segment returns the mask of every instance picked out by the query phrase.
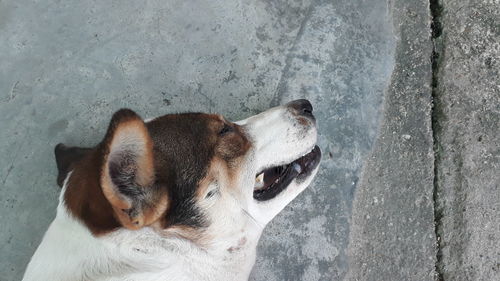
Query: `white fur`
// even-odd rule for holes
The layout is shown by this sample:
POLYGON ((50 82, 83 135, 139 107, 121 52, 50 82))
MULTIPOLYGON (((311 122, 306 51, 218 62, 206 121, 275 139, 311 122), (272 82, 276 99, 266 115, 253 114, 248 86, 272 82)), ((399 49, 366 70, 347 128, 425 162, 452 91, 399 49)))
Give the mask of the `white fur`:
POLYGON ((263 202, 255 201, 252 196, 256 173, 266 168, 290 162, 310 151, 316 142, 316 126, 311 122, 307 125, 301 124, 287 107, 281 106, 269 110, 260 114, 238 122, 249 136, 253 145, 246 157, 235 187, 230 187, 225 183, 213 183, 207 190, 218 190, 216 195, 200 203, 211 223, 205 231, 208 237, 202 246, 178 236, 174 228, 161 231, 146 227, 136 231, 122 229, 100 237, 94 237, 84 224, 70 214, 65 205, 64 196, 67 180, 61 192, 56 216, 31 260, 24 276, 23 281, 96 280, 119 281, 188 280, 207 280, 222 281, 247 280, 255 261, 257 243, 265 225, 302 191, 308 186, 318 169, 300 184, 294 180, 286 189, 273 199, 263 202))
POLYGON ((61 196, 56 216, 31 260, 23 279, 27 281, 34 281, 49 280, 53 281, 66 280, 97 280, 118 281, 189 280, 246 280, 255 260, 255 248, 260 232, 248 228, 241 236, 245 236, 247 241, 240 251, 229 253, 227 248, 238 245, 238 240, 215 241, 205 249, 199 247, 187 240, 178 237, 173 233, 159 233, 148 227, 135 231, 123 229, 101 238, 94 237, 88 229, 80 222, 69 214, 61 196))

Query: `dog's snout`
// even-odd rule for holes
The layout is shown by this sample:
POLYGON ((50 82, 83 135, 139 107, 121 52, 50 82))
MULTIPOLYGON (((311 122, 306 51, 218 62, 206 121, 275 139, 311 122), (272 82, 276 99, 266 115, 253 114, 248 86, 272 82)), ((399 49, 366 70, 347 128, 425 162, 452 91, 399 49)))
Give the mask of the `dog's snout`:
POLYGON ((300 99, 288 103, 287 106, 292 109, 298 115, 314 118, 313 113, 312 115, 313 109, 312 105, 308 100, 304 99, 300 99))

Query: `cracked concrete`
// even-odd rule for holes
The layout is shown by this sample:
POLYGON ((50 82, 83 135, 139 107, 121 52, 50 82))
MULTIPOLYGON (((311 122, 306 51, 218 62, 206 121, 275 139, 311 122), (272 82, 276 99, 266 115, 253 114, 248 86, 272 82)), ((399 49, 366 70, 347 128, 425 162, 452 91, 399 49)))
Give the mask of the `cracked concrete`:
POLYGON ((132 108, 145 117, 185 111, 221 112, 234 121, 298 97, 313 101, 320 129, 319 143, 325 156, 316 181, 273 221, 263 234, 251 280, 435 280, 439 275, 445 280, 493 280, 498 273, 498 207, 498 150, 499 97, 498 90, 498 0, 483 0, 474 5, 443 1, 442 35, 434 39, 436 65, 432 66, 431 18, 428 1, 357 0, 201 1, 159 0, 143 2, 129 1, 114 2, 52 1, 0 1, 0 166, 1 193, 0 208, 0 280, 19 280, 29 259, 55 213, 58 193, 52 149, 59 142, 84 146, 93 145, 101 138, 112 112, 122 107, 132 108), (436 232, 440 241, 440 251, 436 253, 436 232))
POLYGON ((395 55, 396 65, 392 74, 391 83, 384 98, 384 114, 375 145, 370 155, 366 158, 361 179, 354 197, 349 248, 349 271, 345 280, 434 280, 434 267, 436 262, 433 203, 433 161, 431 119, 431 61, 432 45, 430 39, 430 20, 427 2, 407 1, 394 3, 395 33, 397 37, 397 47, 395 55))

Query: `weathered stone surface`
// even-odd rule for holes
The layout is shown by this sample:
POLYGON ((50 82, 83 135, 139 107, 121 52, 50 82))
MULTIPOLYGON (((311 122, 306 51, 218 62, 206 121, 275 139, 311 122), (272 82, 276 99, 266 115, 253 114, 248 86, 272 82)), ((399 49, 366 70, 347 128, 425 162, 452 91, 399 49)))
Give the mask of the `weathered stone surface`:
POLYGON ((438 56, 435 120, 435 132, 437 143, 437 197, 438 231, 440 247, 438 269, 441 273, 443 280, 500 280, 500 106, 499 66, 500 52, 500 1, 483 0, 460 2, 444 0, 440 2, 442 6, 442 11, 438 19, 442 27, 442 34, 436 39, 438 56))
POLYGON ((430 32, 430 17, 427 3, 423 1, 399 1, 394 3, 393 12, 395 31, 397 42, 395 57, 396 62, 390 85, 384 98, 384 106, 383 117, 375 145, 363 168, 362 176, 354 197, 349 246, 349 270, 346 280, 434 280, 435 252, 435 242, 433 204, 433 160, 431 120, 431 56, 432 48, 430 32))

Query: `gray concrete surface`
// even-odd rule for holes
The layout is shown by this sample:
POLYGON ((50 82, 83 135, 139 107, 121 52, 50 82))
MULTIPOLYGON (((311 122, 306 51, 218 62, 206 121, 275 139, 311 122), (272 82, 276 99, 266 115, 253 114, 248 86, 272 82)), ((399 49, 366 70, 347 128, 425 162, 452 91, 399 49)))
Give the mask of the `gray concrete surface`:
POLYGON ((44 1, 40 2, 3 0, 0 4, 0 178, 0 280, 19 280, 29 259, 54 215, 57 202, 56 171, 52 151, 55 144, 92 145, 99 141, 113 111, 123 107, 132 108, 145 117, 184 111, 221 112, 234 121, 295 98, 308 98, 313 102, 320 127, 319 143, 325 155, 316 182, 270 224, 263 235, 251 280, 433 280, 442 276, 446 280, 489 280, 498 272, 498 198, 498 123, 499 119, 498 70, 498 0, 484 0, 477 6, 471 4, 464 9, 457 3, 447 0, 442 18, 443 35, 434 41, 442 54, 433 71, 437 89, 432 91, 430 15, 429 2, 421 0, 249 1, 209 0, 183 1, 44 1), (441 249, 436 252, 435 218, 439 237, 441 249), (441 145, 433 154, 433 136, 441 145), (433 112, 431 94, 437 102, 433 112))
POLYGON ((1 1, 0 46, 1 139, 2 199, 1 211, 1 280, 17 280, 55 213, 58 189, 55 185, 55 168, 52 150, 58 141, 76 145, 91 145, 100 140, 112 112, 120 107, 130 107, 147 116, 184 111, 207 111, 224 113, 231 119, 239 119, 295 97, 310 98, 315 105, 321 129, 320 143, 326 156, 316 184, 295 201, 264 233, 252 280, 322 280, 343 277, 347 268, 346 252, 352 197, 364 161, 376 136, 384 90, 389 82, 394 62, 395 43, 390 8, 385 1, 368 2, 364 1, 152 1, 145 3, 134 1, 111 2, 55 1, 41 2, 1 1))
POLYGON ((395 56, 396 63, 392 76, 390 85, 385 96, 383 118, 375 144, 371 153, 366 159, 361 178, 354 197, 349 246, 348 250, 349 270, 346 280, 434 280, 435 276, 434 268, 436 259, 433 202, 433 164, 434 158, 431 119, 432 90, 430 86, 432 74, 431 60, 432 48, 428 3, 421 1, 400 1, 394 3, 393 13, 397 46, 395 56))
POLYGON ((286 54, 285 63, 272 105, 302 97, 308 98, 314 104, 320 130, 319 144, 324 153, 321 167, 314 185, 290 205, 268 228, 263 235, 258 260, 252 280, 342 280, 347 272, 348 265, 346 248, 349 242, 350 222, 353 194, 360 177, 362 166, 370 151, 377 134, 384 92, 389 83, 394 63, 395 41, 390 7, 383 1, 317 1, 310 4, 304 17, 291 50, 286 54))
POLYGON ((438 17, 442 30, 436 41, 436 49, 439 55, 438 64, 435 75, 437 85, 436 89, 435 132, 437 143, 436 152, 437 222, 440 247, 438 268, 443 280, 500 280, 500 108, 500 81, 499 77, 500 49, 500 2, 484 0, 469 1, 461 3, 455 1, 443 0, 438 17))

